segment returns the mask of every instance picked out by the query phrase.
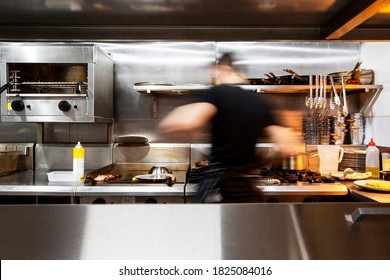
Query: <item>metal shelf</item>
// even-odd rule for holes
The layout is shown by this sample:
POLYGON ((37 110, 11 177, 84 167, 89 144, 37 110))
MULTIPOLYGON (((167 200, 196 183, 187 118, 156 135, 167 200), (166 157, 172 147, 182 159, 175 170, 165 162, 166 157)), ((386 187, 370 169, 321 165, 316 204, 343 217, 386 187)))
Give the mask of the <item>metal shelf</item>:
MULTIPOLYGON (((157 121, 158 115, 158 95, 179 95, 190 94, 210 88, 212 85, 138 85, 133 87, 133 89, 141 94, 151 94, 153 97, 153 118, 157 121)), ((310 88, 310 85, 240 85, 243 89, 255 91, 258 93, 269 94, 307 94, 310 88)), ((377 94, 383 89, 383 85, 357 85, 349 84, 345 85, 346 93, 349 94, 367 92, 373 92, 377 94)), ((339 92, 342 90, 341 85, 335 85, 336 90, 339 92)), ((332 91, 331 86, 326 86, 327 91, 332 91)), ((313 91, 316 89, 313 86, 313 91)))
MULTIPOLYGON (((158 94, 179 95, 192 93, 198 91, 205 90, 211 87, 211 85, 176 85, 172 86, 158 85, 143 85, 141 86, 133 86, 134 90, 142 94, 147 93, 158 94)), ((309 85, 239 85, 244 89, 251 90, 255 91, 259 93, 287 94, 292 93, 300 93, 305 94, 309 89, 309 85)), ((347 93, 360 92, 379 91, 383 89, 383 85, 354 85, 350 84, 345 86, 347 93)), ((336 90, 341 90, 341 85, 336 85, 336 90)), ((327 90, 331 90, 331 86, 326 86, 327 90)))

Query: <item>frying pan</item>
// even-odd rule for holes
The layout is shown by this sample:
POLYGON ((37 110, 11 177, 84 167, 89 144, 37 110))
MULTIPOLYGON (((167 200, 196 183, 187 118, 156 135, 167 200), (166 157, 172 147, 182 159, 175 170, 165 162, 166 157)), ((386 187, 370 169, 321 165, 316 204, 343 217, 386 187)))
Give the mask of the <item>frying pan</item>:
POLYGON ((140 136, 135 136, 130 135, 126 136, 120 136, 116 138, 116 142, 119 144, 132 145, 144 145, 148 143, 148 139, 146 137, 140 136))
POLYGON ((374 71, 371 69, 360 69, 359 71, 359 68, 362 63, 362 61, 358 61, 353 69, 349 71, 335 72, 327 75, 333 77, 335 84, 341 84, 341 77, 344 77, 344 81, 348 84, 357 84, 366 85, 373 84, 374 82, 374 71))
POLYGON ((291 84, 296 85, 308 85, 309 83, 309 75, 302 76, 297 74, 297 73, 290 69, 286 68, 287 69, 283 69, 283 71, 290 73, 292 77, 291 78, 291 84))

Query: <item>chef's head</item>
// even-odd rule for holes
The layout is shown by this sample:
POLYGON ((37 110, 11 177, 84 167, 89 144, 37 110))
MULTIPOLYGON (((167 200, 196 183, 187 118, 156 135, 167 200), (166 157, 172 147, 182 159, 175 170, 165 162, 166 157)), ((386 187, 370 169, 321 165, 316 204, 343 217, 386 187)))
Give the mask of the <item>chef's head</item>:
POLYGON ((228 77, 233 75, 237 75, 238 71, 239 72, 237 67, 234 62, 235 61, 234 56, 232 53, 223 53, 216 62, 217 63, 213 63, 210 67, 213 84, 217 84, 222 81, 223 77, 228 77))

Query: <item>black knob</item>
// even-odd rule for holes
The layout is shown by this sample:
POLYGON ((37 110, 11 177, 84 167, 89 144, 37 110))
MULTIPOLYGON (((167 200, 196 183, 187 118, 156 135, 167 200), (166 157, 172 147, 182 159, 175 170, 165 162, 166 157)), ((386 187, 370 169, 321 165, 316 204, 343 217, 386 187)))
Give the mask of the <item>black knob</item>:
POLYGON ((14 111, 20 111, 24 110, 24 102, 21 100, 14 100, 13 102, 12 100, 11 107, 14 111))
POLYGON ((64 101, 60 101, 58 105, 58 108, 62 111, 66 112, 70 110, 71 109, 71 105, 68 101, 62 100, 64 101))

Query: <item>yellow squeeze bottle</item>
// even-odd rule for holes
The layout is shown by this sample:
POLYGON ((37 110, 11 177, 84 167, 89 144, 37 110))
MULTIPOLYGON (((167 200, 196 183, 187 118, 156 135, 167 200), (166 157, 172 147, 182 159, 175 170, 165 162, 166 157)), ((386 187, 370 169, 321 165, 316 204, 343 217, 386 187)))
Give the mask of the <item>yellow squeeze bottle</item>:
POLYGON ((85 157, 85 151, 83 146, 82 146, 79 141, 78 143, 73 149, 73 174, 79 178, 82 179, 84 178, 84 170, 85 160, 84 155, 85 157))

